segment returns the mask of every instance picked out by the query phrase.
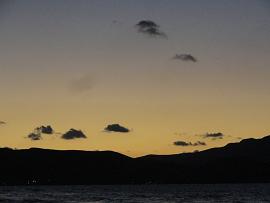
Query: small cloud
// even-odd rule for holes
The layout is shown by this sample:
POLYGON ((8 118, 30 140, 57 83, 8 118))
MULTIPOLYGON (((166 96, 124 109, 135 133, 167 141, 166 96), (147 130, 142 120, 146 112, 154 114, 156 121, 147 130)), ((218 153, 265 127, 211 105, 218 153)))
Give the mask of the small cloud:
POLYGON ((61 137, 62 139, 71 140, 71 139, 84 138, 84 139, 87 138, 85 134, 80 130, 78 130, 71 128, 68 132, 64 133, 61 137))
POLYGON ((190 146, 204 146, 207 144, 204 142, 198 141, 194 143, 182 141, 175 141, 173 144, 176 146, 185 146, 183 147, 190 146))
POLYGON ((0 125, 5 125, 6 123, 7 122, 1 121, 0 120, 0 125))
POLYGON ((108 132, 119 132, 126 133, 131 131, 129 129, 118 124, 110 124, 112 125, 108 125, 104 130, 108 132))
POLYGON ((179 146, 192 146, 192 143, 190 142, 180 141, 176 141, 175 140, 174 145, 179 146))
POLYGON ((43 126, 37 127, 25 138, 28 138, 32 140, 41 140, 42 138, 42 134, 53 134, 54 132, 53 128, 49 125, 45 126, 41 125, 43 126))
POLYGON ((137 29, 138 27, 138 32, 139 32, 152 37, 160 37, 167 38, 167 36, 164 32, 160 31, 160 26, 155 23, 155 22, 148 20, 141 20, 143 21, 139 21, 136 25, 137 29))
POLYGON ((159 26, 159 24, 158 26, 155 22, 148 20, 144 20, 140 21, 135 25, 139 27, 139 29, 153 28, 157 28, 158 30, 159 26))
POLYGON ((194 146, 206 146, 206 143, 201 141, 196 141, 198 142, 191 144, 194 146))
POLYGON ((41 134, 37 133, 31 133, 26 137, 32 140, 33 141, 41 140, 42 138, 41 134))
POLYGON ((212 138, 213 140, 218 139, 223 139, 223 138, 225 135, 223 133, 219 132, 217 133, 207 133, 203 135, 201 135, 205 138, 212 138))
POLYGON ((50 125, 44 126, 43 125, 40 127, 38 127, 34 130, 37 132, 41 134, 41 133, 46 134, 53 134, 54 132, 54 131, 50 125))
POLYGON ((90 75, 86 75, 84 76, 83 76, 72 81, 71 82, 69 86, 70 90, 73 92, 80 93, 88 91, 92 89, 93 87, 93 77, 90 75))
POLYGON ((198 61, 195 57, 190 54, 177 54, 171 59, 176 60, 180 60, 186 62, 194 62, 194 63, 198 61))

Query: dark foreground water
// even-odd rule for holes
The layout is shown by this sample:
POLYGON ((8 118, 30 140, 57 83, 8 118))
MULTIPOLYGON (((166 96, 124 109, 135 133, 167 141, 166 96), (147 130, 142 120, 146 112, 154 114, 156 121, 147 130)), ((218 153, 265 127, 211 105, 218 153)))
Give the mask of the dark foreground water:
POLYGON ((29 203, 34 202, 55 202, 68 203, 75 202, 88 203, 93 202, 97 203, 114 202, 140 202, 144 203, 153 202, 194 202, 198 203, 209 202, 217 203, 222 202, 236 202, 234 203, 249 202, 253 203, 260 202, 270 202, 270 184, 223 184, 197 185, 126 185, 116 186, 112 185, 102 186, 4 186, 0 187, 0 202, 18 202, 16 203, 25 202, 29 203))

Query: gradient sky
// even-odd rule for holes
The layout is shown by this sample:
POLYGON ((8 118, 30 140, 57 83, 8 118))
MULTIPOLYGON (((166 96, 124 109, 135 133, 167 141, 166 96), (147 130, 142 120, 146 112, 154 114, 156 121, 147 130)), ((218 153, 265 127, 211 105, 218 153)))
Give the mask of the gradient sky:
POLYGON ((135 0, 57 0, 23 0, 0 0, 0 106, 0 120, 7 124, 0 124, 0 147, 6 146, 20 148, 37 147, 59 149, 112 150, 133 156, 148 154, 168 154, 199 150, 223 145, 227 143, 239 141, 239 138, 260 137, 270 134, 270 17, 270 4, 268 0, 135 0), (135 26, 140 20, 153 20, 169 38, 150 37, 138 32, 135 26), (42 125, 51 125, 57 133, 53 135, 44 135, 41 141, 32 141, 26 138, 33 129, 42 125), (71 128, 80 129, 87 135, 88 139, 62 140, 59 134, 67 131, 71 128), (130 129, 129 133, 108 133, 103 130, 107 124, 118 123, 130 129), (171 59, 176 54, 191 54, 199 60, 195 63, 171 59), (174 141, 184 141, 188 142, 205 141, 207 146, 174 146, 174 141), (225 135, 223 139, 212 140, 199 136, 208 133, 221 132, 225 135))

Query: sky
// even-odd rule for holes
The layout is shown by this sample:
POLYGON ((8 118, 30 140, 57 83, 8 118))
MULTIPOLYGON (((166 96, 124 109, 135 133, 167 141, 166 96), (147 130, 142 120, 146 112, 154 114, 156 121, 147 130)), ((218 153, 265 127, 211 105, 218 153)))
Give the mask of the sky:
POLYGON ((268 0, 146 0, 90 0, 45 0, 0 0, 0 121, 0 147, 25 148, 35 147, 57 149, 100 150, 112 150, 132 156, 139 156, 147 154, 169 154, 199 151, 252 137, 259 138, 270 134, 270 91, 270 4, 268 0), (53 129, 46 132, 48 125, 53 129))

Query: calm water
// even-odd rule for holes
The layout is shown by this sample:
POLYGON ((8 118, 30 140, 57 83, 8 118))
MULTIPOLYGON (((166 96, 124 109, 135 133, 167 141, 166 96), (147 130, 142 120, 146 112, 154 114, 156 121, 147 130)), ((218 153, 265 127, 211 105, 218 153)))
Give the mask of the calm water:
POLYGON ((219 184, 215 185, 136 185, 108 186, 8 186, 0 187, 0 202, 46 202, 58 202, 65 203, 78 202, 87 203, 94 202, 98 203, 113 202, 141 202, 145 203, 150 202, 194 202, 198 203, 209 202, 217 203, 222 202, 233 202, 237 203, 246 202, 270 202, 270 184, 247 184, 243 185, 239 184, 219 184))

